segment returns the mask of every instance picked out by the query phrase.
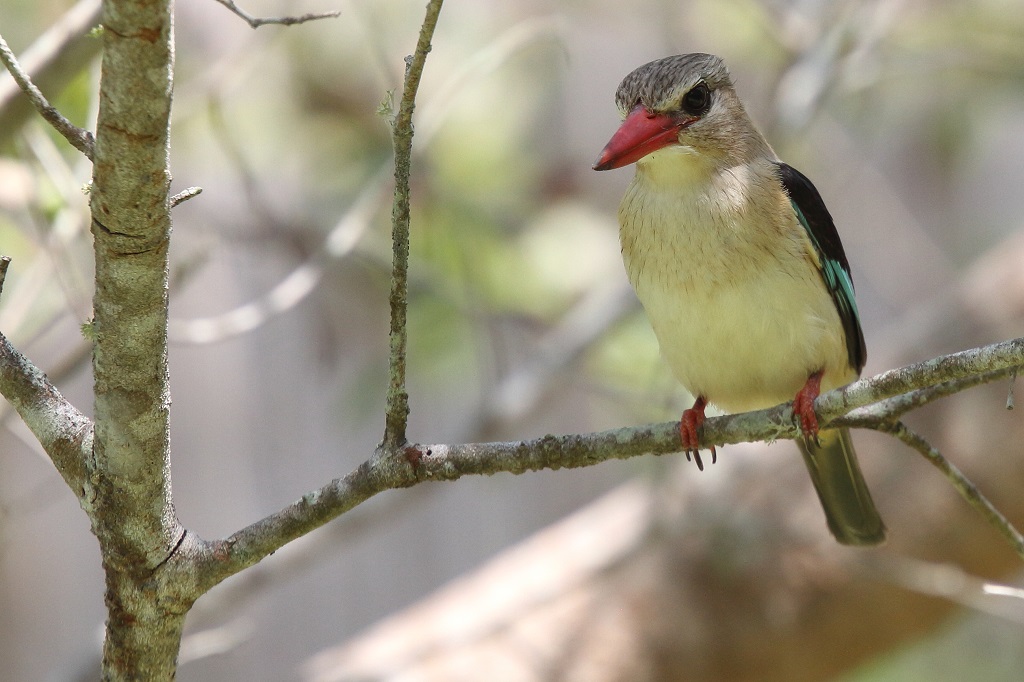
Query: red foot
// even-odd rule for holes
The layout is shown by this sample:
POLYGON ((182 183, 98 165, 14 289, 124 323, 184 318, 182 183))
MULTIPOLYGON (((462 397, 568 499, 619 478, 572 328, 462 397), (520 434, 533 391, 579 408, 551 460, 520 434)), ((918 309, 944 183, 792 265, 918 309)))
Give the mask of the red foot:
POLYGON ((793 402, 794 417, 798 420, 805 440, 817 441, 819 428, 817 418, 814 409, 814 402, 820 393, 820 385, 822 377, 822 370, 811 375, 805 384, 796 395, 793 402))
MULTIPOLYGON (((699 442, 698 431, 705 420, 705 409, 708 401, 699 395, 691 408, 684 411, 681 417, 679 430, 682 448, 689 462, 692 458, 702 472, 704 467, 699 452, 699 442)), ((716 463, 717 455, 714 445, 710 449, 712 456, 712 463, 716 463)))

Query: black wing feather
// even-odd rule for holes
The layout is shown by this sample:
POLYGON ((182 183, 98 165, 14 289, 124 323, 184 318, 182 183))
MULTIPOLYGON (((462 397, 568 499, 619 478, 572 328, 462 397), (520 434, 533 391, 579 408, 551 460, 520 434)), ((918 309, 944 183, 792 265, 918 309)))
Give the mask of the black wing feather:
POLYGON ((789 196, 799 219, 817 250, 822 266, 822 277, 835 303, 843 325, 846 338, 850 364, 860 372, 866 361, 866 345, 854 296, 853 284, 848 261, 834 222, 820 195, 810 180, 800 172, 780 161, 777 165, 782 184, 789 196))

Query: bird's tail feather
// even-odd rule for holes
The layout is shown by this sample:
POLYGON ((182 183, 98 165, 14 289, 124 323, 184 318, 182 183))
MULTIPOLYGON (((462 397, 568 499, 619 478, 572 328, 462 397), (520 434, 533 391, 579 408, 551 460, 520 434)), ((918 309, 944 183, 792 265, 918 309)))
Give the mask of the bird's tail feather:
POLYGON ((797 441, 824 510, 829 529, 840 543, 850 545, 877 545, 885 541, 885 527, 873 502, 859 466, 848 429, 824 430, 819 435, 819 443, 797 441))

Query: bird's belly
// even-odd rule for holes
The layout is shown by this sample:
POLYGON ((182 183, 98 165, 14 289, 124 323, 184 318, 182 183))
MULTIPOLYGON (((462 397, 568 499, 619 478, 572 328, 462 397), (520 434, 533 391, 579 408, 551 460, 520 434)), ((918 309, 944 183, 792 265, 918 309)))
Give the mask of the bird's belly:
POLYGON ((661 346, 662 353, 678 380, 695 396, 700 395, 721 408, 733 412, 767 407, 792 399, 813 372, 824 370, 822 389, 827 390, 847 383, 855 378, 847 359, 845 340, 835 307, 818 274, 805 264, 801 271, 772 271, 729 282, 718 281, 712 286, 684 277, 653 280, 638 277, 634 283, 661 346))

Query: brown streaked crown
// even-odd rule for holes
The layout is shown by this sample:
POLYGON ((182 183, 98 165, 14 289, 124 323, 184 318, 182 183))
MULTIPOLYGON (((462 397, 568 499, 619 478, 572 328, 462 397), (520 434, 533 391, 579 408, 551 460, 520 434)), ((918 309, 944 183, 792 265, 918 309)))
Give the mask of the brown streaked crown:
POLYGON ((713 92, 723 86, 731 87, 733 82, 722 58, 704 53, 691 53, 662 58, 640 66, 625 77, 618 87, 615 95, 617 107, 624 116, 638 104, 642 104, 652 112, 662 113, 677 108, 680 100, 696 83, 703 80, 713 92))

